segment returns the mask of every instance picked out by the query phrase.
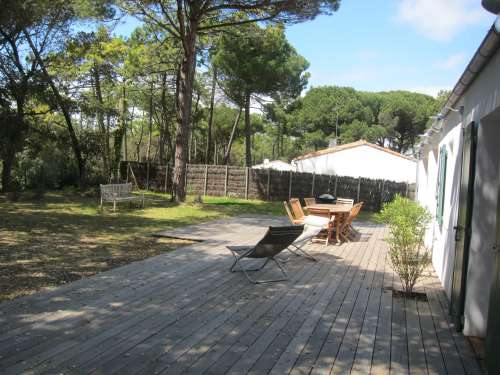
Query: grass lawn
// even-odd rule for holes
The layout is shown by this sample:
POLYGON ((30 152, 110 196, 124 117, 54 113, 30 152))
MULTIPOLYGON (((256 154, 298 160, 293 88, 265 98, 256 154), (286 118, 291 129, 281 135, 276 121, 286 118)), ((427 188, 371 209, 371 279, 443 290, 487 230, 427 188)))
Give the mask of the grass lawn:
POLYGON ((203 204, 193 203, 178 205, 168 202, 168 197, 160 194, 147 194, 146 208, 129 208, 127 203, 120 204, 116 213, 111 212, 111 205, 107 205, 102 214, 96 198, 83 198, 75 194, 52 192, 46 194, 42 200, 36 201, 29 199, 29 193, 17 203, 6 202, 0 195, 0 301, 35 292, 41 288, 55 286, 138 260, 166 252, 186 243, 182 241, 157 238, 151 237, 152 233, 190 224, 246 213, 271 214, 282 214, 280 202, 249 201, 224 198, 205 198, 203 204))
MULTIPOLYGON (((28 192, 16 203, 6 202, 4 197, 0 196, 0 301, 32 293, 44 287, 51 287, 92 275, 102 271, 172 250, 186 243, 186 241, 156 238, 150 235, 155 232, 215 219, 243 214, 261 214, 284 215, 282 202, 267 202, 227 198, 205 197, 202 204, 193 202, 192 198, 185 204, 179 205, 168 202, 169 197, 162 194, 147 194, 146 208, 129 208, 127 203, 120 204, 116 213, 111 212, 112 205, 108 204, 101 214, 97 198, 84 198, 76 194, 57 192, 46 193, 42 200, 30 199, 28 192)), ((370 214, 363 213, 360 220, 370 220, 370 214)))

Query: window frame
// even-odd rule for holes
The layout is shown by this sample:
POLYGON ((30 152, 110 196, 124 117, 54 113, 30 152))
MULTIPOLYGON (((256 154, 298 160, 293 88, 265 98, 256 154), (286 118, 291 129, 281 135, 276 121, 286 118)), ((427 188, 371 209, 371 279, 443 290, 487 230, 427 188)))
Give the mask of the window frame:
POLYGON ((437 203, 436 210, 436 220, 441 227, 443 223, 444 207, 444 199, 445 199, 447 163, 448 155, 446 145, 442 145, 440 148, 439 155, 438 178, 438 182, 436 194, 436 199, 437 203))

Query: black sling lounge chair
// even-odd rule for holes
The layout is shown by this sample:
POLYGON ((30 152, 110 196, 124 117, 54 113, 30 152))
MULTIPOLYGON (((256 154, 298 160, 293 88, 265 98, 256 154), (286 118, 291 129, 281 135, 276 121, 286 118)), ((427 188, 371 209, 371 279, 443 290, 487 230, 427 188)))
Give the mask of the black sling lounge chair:
POLYGON ((270 227, 265 235, 256 245, 250 246, 227 246, 233 255, 235 259, 230 268, 230 272, 237 272, 242 271, 246 277, 251 283, 258 284, 271 282, 283 281, 289 279, 286 271, 280 263, 280 260, 275 258, 277 255, 288 247, 302 234, 304 227, 303 225, 295 226, 270 227), (282 273, 283 277, 277 279, 257 280, 251 277, 249 272, 259 271, 263 269, 270 261, 274 262, 282 273), (265 259, 264 263, 259 267, 251 269, 244 267, 241 263, 242 258, 265 259), (237 265, 240 269, 235 269, 237 265))

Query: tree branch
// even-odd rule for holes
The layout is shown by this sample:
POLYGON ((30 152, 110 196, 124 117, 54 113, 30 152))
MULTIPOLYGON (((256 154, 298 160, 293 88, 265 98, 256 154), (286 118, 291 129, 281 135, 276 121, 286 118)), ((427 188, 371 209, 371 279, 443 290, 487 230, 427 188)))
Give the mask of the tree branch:
POLYGON ((255 19, 245 20, 241 21, 229 22, 221 23, 207 26, 203 26, 198 28, 199 31, 202 32, 206 30, 212 30, 218 28, 222 28, 232 26, 236 26, 245 24, 258 22, 271 20, 275 18, 277 14, 271 16, 255 19))

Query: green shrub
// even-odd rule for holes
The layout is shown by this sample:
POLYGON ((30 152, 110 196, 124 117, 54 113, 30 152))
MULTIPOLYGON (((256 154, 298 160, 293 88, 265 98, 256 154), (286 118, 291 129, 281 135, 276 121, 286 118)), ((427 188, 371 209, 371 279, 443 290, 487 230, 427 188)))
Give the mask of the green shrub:
POLYGON ((424 239, 425 231, 431 220, 431 215, 426 209, 414 201, 397 195, 393 201, 384 205, 380 213, 376 215, 376 221, 388 224, 390 235, 386 240, 390 246, 389 255, 392 266, 402 281, 406 294, 411 295, 415 284, 422 275, 425 269, 429 266, 431 259, 429 254, 424 247, 424 239))

